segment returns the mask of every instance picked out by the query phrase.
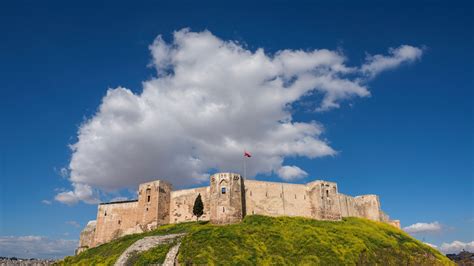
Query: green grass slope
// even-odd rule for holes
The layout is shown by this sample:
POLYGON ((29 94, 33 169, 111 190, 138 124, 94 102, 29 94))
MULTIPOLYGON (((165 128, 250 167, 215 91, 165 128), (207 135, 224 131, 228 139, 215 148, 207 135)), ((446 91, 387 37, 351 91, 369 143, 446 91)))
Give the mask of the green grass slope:
MULTIPOLYGON (((449 259, 434 249, 413 238, 402 231, 389 225, 358 218, 346 218, 341 222, 327 221, 318 221, 304 218, 288 217, 269 217, 253 215, 246 217, 242 223, 222 226, 205 223, 188 223, 163 226, 156 230, 148 233, 127 236, 84 252, 77 256, 65 258, 60 264, 67 265, 112 265, 124 250, 135 241, 145 236, 185 232, 189 233, 183 239, 178 257, 180 263, 188 265, 351 265, 455 265, 449 259)), ((163 245, 143 253, 137 254, 129 261, 131 265, 145 265, 162 262, 171 245, 163 245)))

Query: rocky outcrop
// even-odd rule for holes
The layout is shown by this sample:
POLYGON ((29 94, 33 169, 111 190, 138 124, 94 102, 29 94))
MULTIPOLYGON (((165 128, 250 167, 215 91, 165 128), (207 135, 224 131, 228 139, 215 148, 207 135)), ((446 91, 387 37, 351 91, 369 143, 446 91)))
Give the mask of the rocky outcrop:
POLYGON ((86 226, 80 234, 79 247, 75 250, 76 255, 89 248, 94 246, 94 240, 96 228, 96 220, 93 220, 88 222, 86 226))

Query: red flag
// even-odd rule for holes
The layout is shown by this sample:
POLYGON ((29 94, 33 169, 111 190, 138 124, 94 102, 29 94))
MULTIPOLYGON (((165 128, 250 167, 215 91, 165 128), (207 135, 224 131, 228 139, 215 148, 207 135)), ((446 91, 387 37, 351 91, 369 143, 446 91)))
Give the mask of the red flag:
POLYGON ((249 152, 245 151, 244 152, 244 157, 246 157, 250 158, 251 156, 251 154, 249 152))

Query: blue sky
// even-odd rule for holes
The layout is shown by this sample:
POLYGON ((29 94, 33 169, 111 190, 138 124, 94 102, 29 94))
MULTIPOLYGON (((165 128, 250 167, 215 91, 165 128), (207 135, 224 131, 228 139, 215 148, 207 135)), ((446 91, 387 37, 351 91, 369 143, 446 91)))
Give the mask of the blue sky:
MULTIPOLYGON (((221 40, 238 42, 247 50, 253 52, 262 47, 269 56, 285 49, 311 51, 315 49, 326 49, 338 52, 346 58, 345 65, 352 67, 362 66, 368 55, 389 55, 388 49, 408 45, 422 49, 423 55, 418 59, 398 66, 367 80, 366 87, 371 97, 351 97, 340 102, 340 107, 322 112, 314 111, 321 94, 308 95, 292 103, 291 115, 294 122, 316 121, 324 127, 324 132, 316 137, 331 147, 337 153, 319 157, 284 155, 283 165, 297 166, 308 174, 292 181, 302 183, 318 178, 338 182, 340 192, 351 195, 374 193, 380 195, 383 209, 393 218, 400 219, 403 227, 419 223, 441 225, 413 235, 418 238, 438 246, 455 241, 468 243, 474 240, 473 173, 474 152, 473 67, 473 7, 471 2, 454 1, 449 3, 434 1, 383 3, 372 1, 359 3, 282 1, 270 3, 245 3, 237 4, 180 2, 175 4, 145 2, 134 5, 117 1, 99 3, 83 2, 72 5, 60 2, 17 1, 0 5, 0 63, 1 96, 0 105, 2 122, 0 154, 0 237, 21 247, 40 237, 49 241, 51 249, 24 251, 25 256, 62 256, 70 252, 75 242, 60 242, 78 239, 81 228, 96 216, 96 205, 79 202, 67 205, 54 199, 57 195, 72 189, 68 176, 61 176, 61 168, 68 168, 73 154, 68 145, 78 143, 78 129, 86 120, 94 117, 109 88, 125 87, 137 95, 142 92, 144 82, 157 77, 148 46, 161 34, 165 44, 173 43, 173 33, 187 27, 192 32, 208 31, 221 40), (51 251, 55 245, 65 247, 60 251, 51 251)), ((103 201, 117 196, 134 197, 127 187, 150 176, 131 176, 126 185, 116 187, 109 183, 94 188, 103 201)), ((267 180, 283 180, 275 173, 258 173, 257 178, 267 180)), ((178 188, 197 185, 184 179, 178 182, 178 188)), ((18 255, 3 246, 0 255, 18 255)), ((141 163, 132 159, 123 162, 134 168, 141 163)), ((258 155, 254 147, 245 147, 258 155)))

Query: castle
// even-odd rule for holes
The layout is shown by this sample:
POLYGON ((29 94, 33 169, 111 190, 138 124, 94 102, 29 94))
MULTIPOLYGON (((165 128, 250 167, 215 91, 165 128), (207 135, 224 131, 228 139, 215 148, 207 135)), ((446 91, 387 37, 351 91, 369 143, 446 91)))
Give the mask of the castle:
POLYGON ((200 194, 204 205, 204 214, 199 218, 215 224, 226 224, 240 222, 246 215, 291 216, 306 217, 321 220, 340 220, 344 217, 353 216, 388 223, 400 228, 400 221, 391 219, 381 210, 380 202, 377 195, 365 195, 353 197, 338 193, 337 183, 320 180, 316 180, 306 184, 295 184, 246 180, 239 174, 231 173, 217 173, 210 176, 210 186, 197 188, 173 191, 170 184, 160 180, 139 184, 138 196, 137 200, 103 203, 98 205, 97 219, 88 223, 85 229, 81 232, 78 253, 88 248, 94 247, 112 240, 120 236, 152 230, 161 225, 173 223, 178 223, 197 220, 192 211, 196 197, 200 194))

